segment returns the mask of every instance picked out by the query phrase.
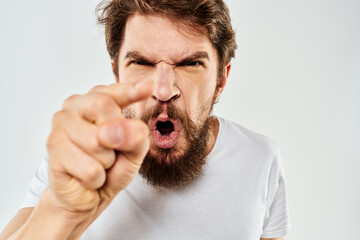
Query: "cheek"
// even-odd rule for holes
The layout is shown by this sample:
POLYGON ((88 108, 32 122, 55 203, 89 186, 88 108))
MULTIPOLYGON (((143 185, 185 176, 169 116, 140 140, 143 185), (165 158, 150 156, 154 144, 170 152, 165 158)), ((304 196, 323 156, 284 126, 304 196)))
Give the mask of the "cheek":
POLYGON ((124 68, 119 68, 119 81, 124 83, 125 82, 134 82, 147 79, 152 77, 153 76, 153 72, 151 68, 135 67, 130 67, 126 68, 122 67, 124 68))
POLYGON ((215 84, 209 84, 207 77, 202 76, 191 82, 189 81, 182 81, 182 86, 178 86, 181 88, 182 102, 183 106, 178 106, 184 111, 186 111, 187 116, 196 123, 201 123, 208 114, 208 110, 212 104, 213 100, 215 84))
POLYGON ((216 78, 209 72, 203 72, 198 74, 183 74, 181 79, 182 87, 182 93, 187 97, 187 101, 190 101, 191 104, 197 105, 206 104, 208 99, 213 97, 215 91, 216 85, 216 78))

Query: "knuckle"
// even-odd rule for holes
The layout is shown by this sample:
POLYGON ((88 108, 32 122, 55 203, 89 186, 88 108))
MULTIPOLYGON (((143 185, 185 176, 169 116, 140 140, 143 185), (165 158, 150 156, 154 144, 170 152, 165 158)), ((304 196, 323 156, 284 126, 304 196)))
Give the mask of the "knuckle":
POLYGON ((102 175, 104 170, 103 169, 99 164, 92 164, 88 165, 85 171, 84 176, 84 181, 89 182, 97 182, 97 181, 102 175))
POLYGON ((112 149, 107 149, 102 146, 97 139, 98 138, 92 138, 92 140, 88 142, 87 147, 89 153, 103 165, 105 169, 110 168, 114 161, 116 156, 115 153, 112 149))
POLYGON ((90 136, 92 137, 88 138, 87 143, 87 149, 92 153, 96 153, 100 152, 100 145, 98 140, 96 136, 90 136))
POLYGON ((99 158, 105 169, 107 169, 111 167, 115 161, 116 155, 114 151, 112 150, 104 150, 103 152, 99 153, 99 158))
POLYGON ((48 150, 50 150, 56 147, 56 146, 60 146, 64 140, 63 134, 65 133, 59 128, 54 128, 56 129, 53 129, 49 135, 49 136, 46 142, 46 146, 48 150))
POLYGON ((73 102, 77 100, 81 95, 75 95, 77 94, 73 95, 72 95, 65 99, 65 101, 64 101, 62 106, 64 110, 65 109, 66 109, 70 107, 73 103, 73 102))
POLYGON ((94 87, 90 89, 89 93, 95 92, 99 92, 107 86, 103 85, 96 85, 98 86, 94 86, 94 87))
POLYGON ((52 122, 52 126, 53 128, 57 126, 58 124, 59 126, 59 123, 63 121, 67 114, 64 110, 61 110, 57 112, 53 115, 52 122))
POLYGON ((109 169, 107 168, 111 167, 115 160, 116 156, 115 152, 111 149, 107 149, 102 146, 97 137, 91 137, 89 140, 88 138, 87 147, 89 154, 93 155, 104 167, 105 169, 109 169))
POLYGON ((90 107, 96 111, 99 110, 103 112, 105 111, 106 112, 111 110, 115 106, 115 102, 113 98, 110 96, 106 94, 94 94, 96 95, 92 98, 91 105, 90 107))

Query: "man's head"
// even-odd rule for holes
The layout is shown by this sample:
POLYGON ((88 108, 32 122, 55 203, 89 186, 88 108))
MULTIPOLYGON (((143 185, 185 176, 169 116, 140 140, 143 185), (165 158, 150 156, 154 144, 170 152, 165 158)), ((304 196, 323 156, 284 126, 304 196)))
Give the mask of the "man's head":
POLYGON ((99 23, 105 24, 105 33, 107 49, 111 58, 114 62, 114 73, 118 76, 118 54, 123 42, 126 24, 129 17, 137 13, 144 15, 155 15, 165 17, 177 24, 181 27, 181 25, 186 25, 191 26, 195 32, 206 34, 212 44, 217 50, 219 61, 219 76, 225 66, 235 55, 235 51, 237 47, 235 39, 235 35, 233 30, 231 24, 228 8, 222 0, 118 0, 108 1, 106 0, 99 4, 97 10, 100 14, 98 18, 99 23))
POLYGON ((222 1, 210 0, 195 1, 136 0, 116 0, 105 5, 101 21, 105 23, 106 40, 109 53, 112 59, 113 70, 116 80, 122 82, 133 82, 149 80, 154 80, 154 89, 152 97, 147 100, 132 105, 125 109, 126 116, 140 118, 148 124, 151 134, 150 140, 151 146, 148 154, 140 170, 141 174, 154 186, 179 187, 191 181, 200 174, 206 161, 206 156, 212 148, 215 142, 217 131, 217 122, 210 116, 214 102, 220 95, 225 85, 230 68, 230 60, 234 55, 236 45, 227 9, 222 1))

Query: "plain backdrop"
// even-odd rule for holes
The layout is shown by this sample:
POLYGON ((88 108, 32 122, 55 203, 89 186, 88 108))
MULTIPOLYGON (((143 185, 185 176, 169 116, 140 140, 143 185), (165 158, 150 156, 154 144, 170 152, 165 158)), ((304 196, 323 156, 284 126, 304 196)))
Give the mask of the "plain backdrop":
MULTIPOLYGON (((354 239, 358 237, 360 209, 360 14, 360 0, 303 0, 291 1, 281 0, 267 1, 233 0, 228 2, 237 36, 238 48, 228 82, 220 102, 215 106, 215 113, 268 136, 277 141, 281 149, 286 176, 292 226, 292 230, 287 239, 292 240, 317 240, 354 239)), ((13 1, 0 1, 0 190, 0 230, 13 217, 22 201, 34 171, 46 153, 45 144, 50 128, 51 115, 60 108, 63 100, 72 94, 85 92, 95 85, 113 83, 113 77, 104 41, 103 28, 97 25, 94 10, 98 2, 94 0, 60 1, 51 0, 13 1)))

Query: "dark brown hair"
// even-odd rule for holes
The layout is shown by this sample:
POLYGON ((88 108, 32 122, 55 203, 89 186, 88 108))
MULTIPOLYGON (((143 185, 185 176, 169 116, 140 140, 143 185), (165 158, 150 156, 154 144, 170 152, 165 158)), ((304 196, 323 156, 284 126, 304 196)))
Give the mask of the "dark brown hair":
POLYGON ((107 49, 111 58, 114 62, 114 74, 118 77, 118 54, 124 38, 124 31, 127 19, 136 13, 145 14, 157 15, 165 17, 176 23, 190 26, 196 31, 200 33, 206 33, 210 41, 217 51, 219 59, 219 66, 218 75, 221 76, 226 63, 230 61, 235 55, 235 50, 237 47, 235 39, 235 34, 232 28, 228 9, 225 3, 221 0, 114 0, 110 1, 106 0, 100 3, 96 9, 98 16, 98 22, 105 25, 105 34, 107 49))

